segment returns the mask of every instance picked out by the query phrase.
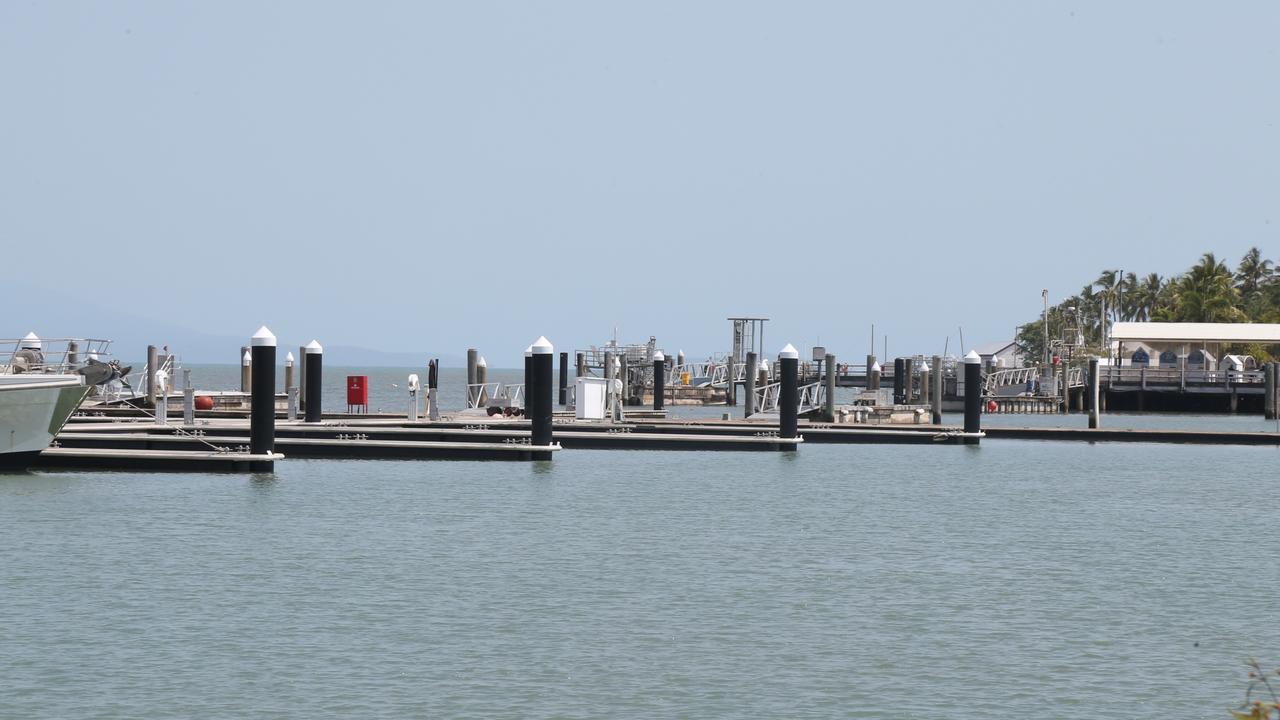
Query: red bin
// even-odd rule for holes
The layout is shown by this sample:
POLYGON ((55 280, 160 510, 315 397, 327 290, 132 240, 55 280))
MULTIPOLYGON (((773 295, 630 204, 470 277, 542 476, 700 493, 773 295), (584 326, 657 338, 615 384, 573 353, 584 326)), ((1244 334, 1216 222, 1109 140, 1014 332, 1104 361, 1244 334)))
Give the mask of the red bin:
POLYGON ((368 390, 369 388, 367 376, 348 376, 346 385, 347 389, 347 402, 348 406, 368 406, 368 390))

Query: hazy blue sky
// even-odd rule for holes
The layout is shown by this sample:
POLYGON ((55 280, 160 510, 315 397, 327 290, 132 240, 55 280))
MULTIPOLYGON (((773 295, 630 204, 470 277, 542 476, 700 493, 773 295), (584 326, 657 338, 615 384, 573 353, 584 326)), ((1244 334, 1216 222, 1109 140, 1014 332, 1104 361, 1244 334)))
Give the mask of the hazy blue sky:
MULTIPOLYGON (((890 353, 935 352, 963 325, 967 344, 1001 340, 1039 311, 1041 287, 1055 300, 1076 291, 1106 266, 1167 274, 1185 269, 1208 249, 1235 262, 1251 244, 1276 258, 1280 225, 1280 2, 607 3, 0 2, 0 219, 5 273, 46 289, 47 297, 98 296, 141 316, 188 323, 197 332, 247 337, 264 321, 283 337, 402 350, 481 348, 494 364, 515 364, 524 345, 544 333, 562 350, 605 341, 617 325, 622 338, 704 353, 728 346, 728 314, 767 314, 769 349, 819 340, 846 357, 866 354, 870 322, 890 337, 890 353), (171 277, 164 295, 152 276, 171 277)), ((43 292, 8 297, 0 337, 41 325, 43 292)), ((112 323, 87 311, 78 335, 104 334, 112 323)))

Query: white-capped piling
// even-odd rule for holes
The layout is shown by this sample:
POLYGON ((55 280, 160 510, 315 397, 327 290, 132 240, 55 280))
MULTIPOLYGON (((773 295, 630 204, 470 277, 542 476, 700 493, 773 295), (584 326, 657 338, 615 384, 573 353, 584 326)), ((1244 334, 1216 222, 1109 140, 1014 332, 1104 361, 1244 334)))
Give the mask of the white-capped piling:
POLYGON ((745 396, 744 409, 744 418, 749 418, 757 411, 756 388, 760 369, 758 355, 755 351, 749 351, 746 356, 745 396))
POLYGON ((480 356, 477 361, 476 366, 476 382, 478 386, 476 395, 477 399, 476 407, 486 407, 489 400, 485 387, 487 380, 487 362, 484 356, 480 356))
POLYGON ((824 365, 826 370, 825 381, 824 418, 827 422, 835 422, 836 373, 837 368, 836 361, 836 355, 827 352, 824 359, 824 365))
POLYGON ((292 352, 288 352, 285 357, 284 364, 284 390, 286 397, 290 397, 292 389, 295 387, 294 381, 295 369, 295 357, 292 352))
POLYGON ((653 357, 653 410, 663 410, 664 408, 666 362, 665 355, 660 351, 656 351, 653 357))
MULTIPOLYGON (((535 447, 549 447, 553 440, 552 424, 553 418, 553 360, 554 346, 544 337, 540 337, 530 348, 532 373, 531 377, 532 383, 531 402, 527 405, 533 411, 530 417, 531 425, 531 444, 535 447)), ((551 460, 551 451, 533 452, 534 460, 551 460)), ((530 388, 526 387, 527 398, 530 394, 530 388)))
POLYGON ((932 368, 927 361, 921 364, 919 376, 919 401, 921 405, 930 405, 931 381, 932 368))
POLYGON ((410 374, 407 379, 408 395, 408 401, 407 420, 410 422, 417 422, 419 411, 418 403, 419 383, 419 376, 416 374, 410 374))
POLYGON ((303 394, 305 402, 305 412, 304 421, 310 423, 320 423, 322 417, 323 347, 314 340, 304 347, 304 378, 305 386, 303 394))
POLYGON ((942 425, 942 407, 943 385, 944 374, 943 369, 942 358, 937 355, 933 355, 931 364, 932 372, 931 376, 932 384, 932 391, 930 395, 930 399, 932 414, 932 424, 937 425, 942 425))
POLYGON ((240 361, 241 369, 240 384, 242 393, 250 393, 251 387, 251 372, 252 354, 249 346, 242 346, 240 350, 240 361))
POLYGON ((568 352, 560 352, 559 357, 558 392, 558 405, 564 407, 567 403, 568 369, 568 352))
POLYGON ((976 434, 981 432, 982 393, 981 364, 981 358, 975 351, 971 351, 963 358, 965 388, 964 399, 964 433, 971 436, 965 438, 965 444, 978 444, 976 434))
POLYGON ((780 384, 779 407, 779 436, 784 439, 795 439, 798 434, 798 411, 799 403, 798 378, 799 354, 793 345, 787 344, 779 353, 779 380, 780 384))
POLYGON ((867 391, 878 392, 881 386, 881 381, 882 369, 879 363, 875 361, 874 356, 868 356, 872 358, 872 362, 867 371, 867 391))
POLYGON ((263 325, 251 338, 252 377, 250 421, 250 454, 264 454, 274 452, 275 415, 275 376, 276 350, 277 338, 263 325))
POLYGON ((1088 390, 1090 394, 1088 427, 1096 430, 1100 425, 1099 392, 1100 374, 1100 360, 1096 357, 1090 357, 1088 365, 1088 390))
POLYGON ((165 371, 158 371, 156 374, 156 385, 157 401, 155 411, 155 418, 158 425, 167 425, 168 419, 168 411, 169 377, 165 371))
POLYGON ((682 350, 678 350, 676 362, 677 366, 683 366, 686 364, 686 360, 685 355, 682 350))
POLYGON ((156 407, 157 388, 156 387, 156 375, 158 363, 158 354, 157 347, 153 345, 147 345, 147 372, 145 378, 145 394, 147 407, 152 408, 156 407))
POLYGON ((298 409, 298 387, 294 385, 295 365, 295 357, 292 352, 288 352, 285 359, 285 386, 286 408, 286 418, 289 420, 296 420, 298 409))

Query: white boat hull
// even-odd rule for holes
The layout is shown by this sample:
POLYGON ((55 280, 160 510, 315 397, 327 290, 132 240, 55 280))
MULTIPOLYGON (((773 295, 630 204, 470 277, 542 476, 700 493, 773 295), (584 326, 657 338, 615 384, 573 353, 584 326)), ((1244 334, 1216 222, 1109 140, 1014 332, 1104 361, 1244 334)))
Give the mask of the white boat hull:
POLYGON ((79 406, 88 390, 79 376, 69 375, 47 376, 23 375, 0 375, 0 465, 10 466, 21 465, 49 446, 70 416, 79 406))

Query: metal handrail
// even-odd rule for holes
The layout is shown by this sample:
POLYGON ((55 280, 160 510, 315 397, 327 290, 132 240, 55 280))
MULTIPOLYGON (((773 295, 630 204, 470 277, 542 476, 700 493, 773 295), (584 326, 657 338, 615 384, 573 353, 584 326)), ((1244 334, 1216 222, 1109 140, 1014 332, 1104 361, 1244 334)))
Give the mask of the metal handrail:
MULTIPOLYGON (((825 383, 812 383, 798 387, 799 405, 798 412, 803 413, 822 407, 826 396, 825 383)), ((756 387, 756 412, 777 412, 779 407, 781 383, 776 382, 756 387)))
POLYGON ((489 407, 497 405, 508 407, 522 407, 524 403, 524 383, 487 382, 485 383, 471 383, 467 385, 468 408, 489 407))

